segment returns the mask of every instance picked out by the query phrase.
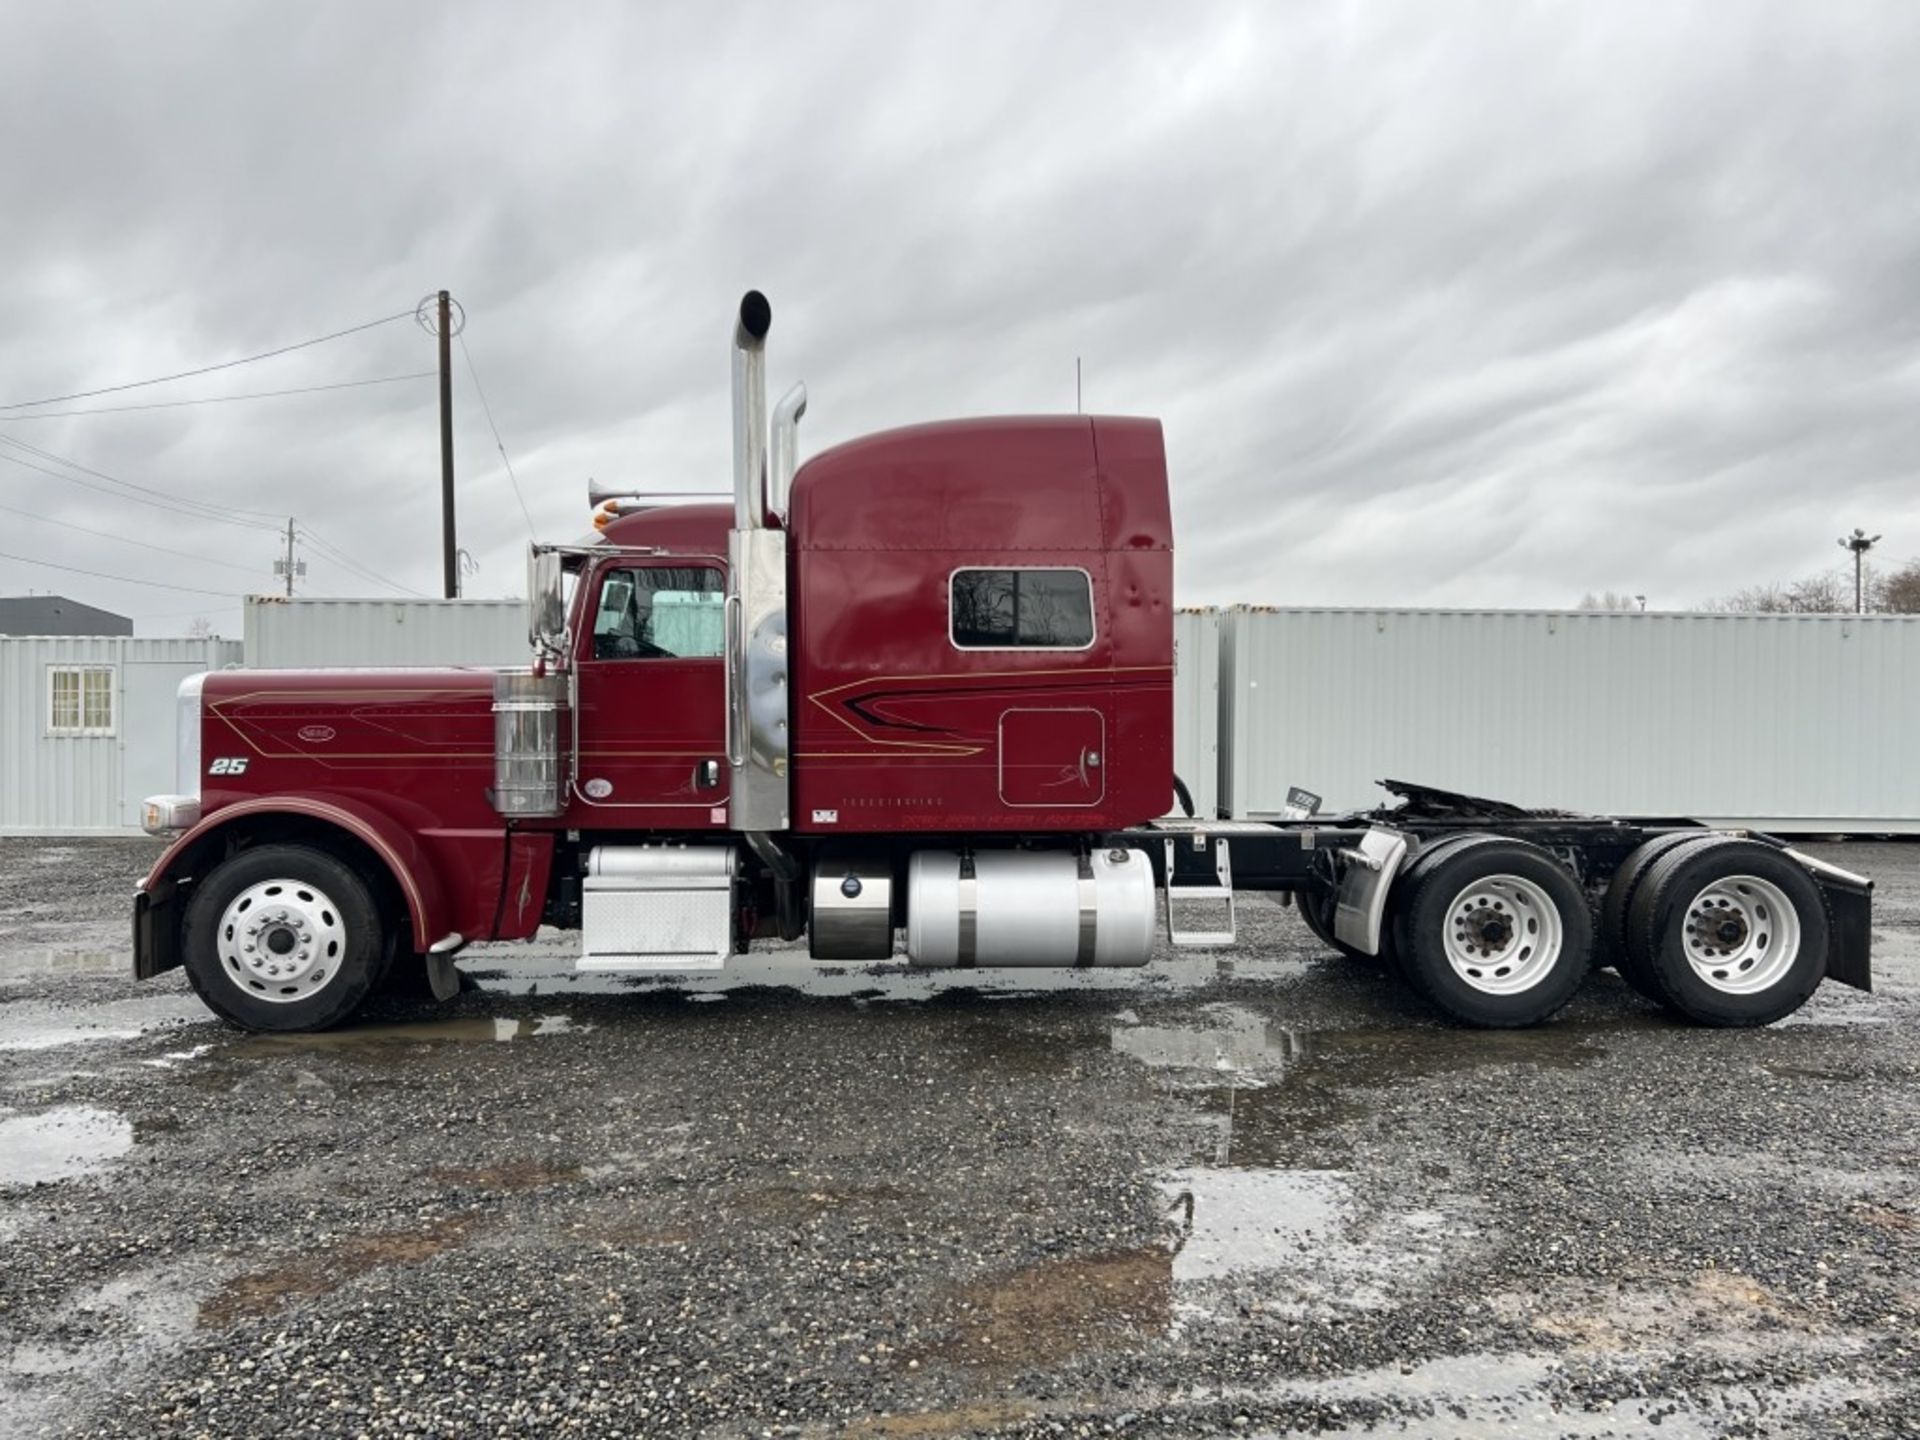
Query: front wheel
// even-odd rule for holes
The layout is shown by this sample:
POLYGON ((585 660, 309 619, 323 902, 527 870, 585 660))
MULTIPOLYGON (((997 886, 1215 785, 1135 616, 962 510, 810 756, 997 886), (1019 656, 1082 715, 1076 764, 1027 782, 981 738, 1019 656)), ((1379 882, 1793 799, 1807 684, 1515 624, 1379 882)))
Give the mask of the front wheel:
POLYGON ((1395 908, 1393 932, 1403 974, 1429 1001, 1455 1019, 1481 1027, 1510 1028, 1538 1024, 1572 999, 1590 964, 1593 928, 1585 895, 1576 879, 1547 851, 1529 843, 1497 837, 1474 837, 1416 867, 1412 883, 1395 908))
POLYGON ((335 856, 304 845, 268 845, 237 851, 196 886, 183 918, 183 959, 192 986, 209 1008, 232 1024, 248 1030, 290 1032, 322 1030, 341 1023, 357 1010, 381 974, 385 937, 379 910, 363 878, 335 856))

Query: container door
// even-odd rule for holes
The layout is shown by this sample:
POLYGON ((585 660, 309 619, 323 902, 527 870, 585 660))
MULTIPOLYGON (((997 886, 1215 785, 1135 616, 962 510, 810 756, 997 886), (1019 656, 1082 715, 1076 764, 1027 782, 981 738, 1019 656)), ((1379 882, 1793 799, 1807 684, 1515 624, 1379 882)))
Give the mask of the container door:
POLYGON ((573 816, 624 811, 632 824, 704 827, 725 825, 728 788, 724 643, 725 579, 720 565, 635 561, 597 569, 577 648, 577 752, 573 816))
POLYGON ((999 723, 999 791, 1002 802, 1011 807, 1059 809, 1098 806, 1104 797, 1106 764, 1105 719, 1100 710, 1089 708, 1034 708, 1004 710, 999 723))

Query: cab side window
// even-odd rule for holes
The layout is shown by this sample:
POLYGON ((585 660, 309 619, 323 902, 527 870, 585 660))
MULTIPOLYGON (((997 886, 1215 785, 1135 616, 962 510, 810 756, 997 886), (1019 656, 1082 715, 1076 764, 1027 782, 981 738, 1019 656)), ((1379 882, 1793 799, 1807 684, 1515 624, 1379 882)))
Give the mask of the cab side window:
POLYGON ((1084 570, 1067 568, 981 569, 955 570, 950 581, 950 641, 960 649, 1089 648, 1095 639, 1090 577, 1084 570))
POLYGON ((724 578, 717 568, 701 566, 639 566, 602 572, 592 638, 594 659, 719 658, 724 652, 724 578))

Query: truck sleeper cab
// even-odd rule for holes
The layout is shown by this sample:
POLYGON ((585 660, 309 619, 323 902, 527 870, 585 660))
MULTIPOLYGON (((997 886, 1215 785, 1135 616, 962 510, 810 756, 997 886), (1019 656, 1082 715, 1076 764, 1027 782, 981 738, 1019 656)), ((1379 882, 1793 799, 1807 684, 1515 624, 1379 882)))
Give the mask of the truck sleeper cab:
POLYGON ((1278 822, 1166 817, 1172 776, 1172 535, 1163 440, 1154 420, 1072 416, 950 422, 869 435, 795 466, 802 387, 768 414, 764 383, 765 299, 748 294, 734 330, 734 492, 730 503, 595 491, 596 531, 575 545, 536 547, 530 571, 530 665, 520 670, 218 672, 182 687, 180 793, 148 802, 149 829, 177 836, 135 897, 135 973, 182 966, 211 1009, 251 1029, 306 1030, 344 1022, 376 987, 411 971, 451 995, 454 956, 472 940, 527 939, 543 921, 582 932, 581 968, 663 974, 713 971, 757 940, 806 940, 813 960, 907 959, 919 966, 1146 964, 1162 892, 1174 945, 1233 944, 1237 895, 1261 889, 1298 901, 1308 927, 1342 953, 1385 960, 1446 1014, 1477 1025, 1534 1024, 1564 1005, 1592 963, 1613 964, 1647 996, 1703 1024, 1763 1024, 1797 1008, 1825 976, 1868 986, 1869 883, 1758 836, 1715 834, 1688 823, 1545 814, 1405 784, 1388 810, 1278 822))

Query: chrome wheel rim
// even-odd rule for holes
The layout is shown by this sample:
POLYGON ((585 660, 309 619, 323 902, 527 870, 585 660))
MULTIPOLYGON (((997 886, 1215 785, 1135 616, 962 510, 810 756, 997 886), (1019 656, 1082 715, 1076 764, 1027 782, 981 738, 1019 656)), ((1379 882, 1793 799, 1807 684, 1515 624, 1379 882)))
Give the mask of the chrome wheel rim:
POLYGON ((1792 967, 1800 950, 1802 931, 1798 911, 1779 886, 1753 875, 1736 875, 1717 880, 1696 894, 1686 907, 1683 941, 1687 960, 1694 974, 1710 988, 1728 994, 1753 994, 1772 988, 1792 967))
POLYGON ((1541 886, 1521 876, 1502 874, 1485 877, 1460 891, 1446 909, 1444 952, 1456 976, 1474 990, 1493 995, 1519 994, 1536 986, 1555 968, 1564 943, 1564 926, 1558 906, 1541 886))
POLYGON ((227 905, 220 922, 217 945, 222 971, 235 986, 257 999, 273 1003, 292 1003, 315 996, 336 978, 344 958, 348 937, 337 906, 322 890, 306 881, 283 878, 260 882, 245 889, 227 905))

